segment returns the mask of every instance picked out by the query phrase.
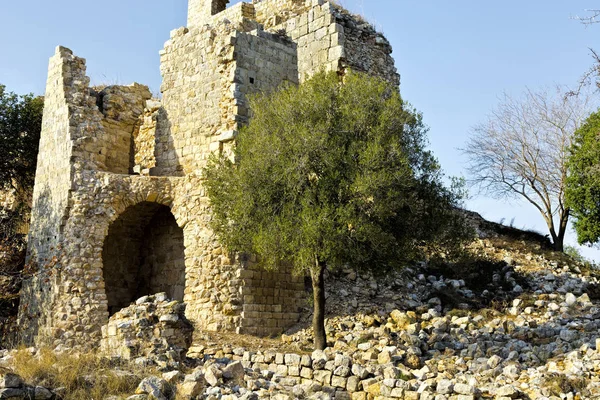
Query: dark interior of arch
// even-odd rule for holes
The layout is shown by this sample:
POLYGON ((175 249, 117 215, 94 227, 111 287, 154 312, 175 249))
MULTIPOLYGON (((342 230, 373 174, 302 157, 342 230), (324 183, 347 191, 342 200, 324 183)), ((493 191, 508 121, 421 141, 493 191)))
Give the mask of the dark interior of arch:
POLYGON ((102 255, 103 263, 103 272, 110 316, 142 296, 166 291, 169 298, 182 301, 185 284, 185 267, 183 231, 177 224, 169 208, 156 203, 144 202, 128 208, 112 223, 104 243, 102 255))

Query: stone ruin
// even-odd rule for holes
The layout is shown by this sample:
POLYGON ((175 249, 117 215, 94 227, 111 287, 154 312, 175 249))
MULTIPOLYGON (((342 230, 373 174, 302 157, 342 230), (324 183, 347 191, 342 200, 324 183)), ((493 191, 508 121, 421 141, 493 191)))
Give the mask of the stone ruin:
POLYGON ((19 313, 19 327, 25 341, 67 347, 119 347, 111 318, 141 297, 164 292, 169 299, 185 303, 185 316, 196 329, 263 335, 278 333, 297 322, 304 298, 304 278, 291 275, 289 271, 266 272, 258 268, 254 257, 230 254, 219 244, 210 228, 209 204, 202 183, 202 170, 211 152, 231 153, 237 132, 249 117, 247 95, 275 89, 284 82, 298 84, 319 70, 337 71, 342 75, 348 68, 371 73, 399 85, 389 42, 370 25, 332 2, 323 0, 256 0, 227 7, 228 0, 189 0, 187 28, 175 29, 161 52, 162 100, 153 99, 147 87, 139 84, 90 88, 84 60, 65 47, 57 47, 55 55, 50 59, 28 247, 28 262, 34 275, 24 282, 19 313))

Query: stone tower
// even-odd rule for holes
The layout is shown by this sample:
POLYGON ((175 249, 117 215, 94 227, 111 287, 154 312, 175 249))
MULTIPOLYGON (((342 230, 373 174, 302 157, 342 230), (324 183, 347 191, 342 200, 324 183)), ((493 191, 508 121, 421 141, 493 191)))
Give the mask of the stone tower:
POLYGON ((199 329, 233 331, 261 335, 279 332, 297 321, 299 306, 305 297, 302 277, 295 277, 286 271, 264 272, 257 268, 252 258, 241 260, 221 247, 209 227, 210 212, 202 184, 202 170, 211 152, 230 152, 239 128, 248 121, 247 94, 275 89, 284 82, 299 83, 320 69, 343 72, 348 68, 367 72, 400 84, 388 41, 370 25, 326 0, 256 0, 227 8, 227 0, 189 0, 188 27, 175 29, 161 52, 162 100, 155 100, 143 84, 90 88, 85 72, 85 61, 61 46, 50 60, 27 259, 36 273, 24 283, 19 319, 26 340, 71 346, 97 345, 110 315, 144 295, 165 291, 169 297, 187 303, 186 316, 199 329))
POLYGON ((187 23, 188 27, 192 26, 207 20, 212 16, 217 14, 225 10, 230 0, 189 0, 188 7, 188 19, 187 23))

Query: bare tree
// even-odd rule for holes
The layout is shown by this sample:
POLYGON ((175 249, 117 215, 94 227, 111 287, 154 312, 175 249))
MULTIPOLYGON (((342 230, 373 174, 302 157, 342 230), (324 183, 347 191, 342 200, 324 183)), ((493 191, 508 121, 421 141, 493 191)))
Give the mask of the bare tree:
POLYGON ((585 12, 589 14, 586 16, 579 16, 577 15, 572 18, 575 19, 579 21, 585 25, 589 25, 594 24, 600 22, 600 9, 586 9, 585 12))
MULTIPOLYGON (((579 86, 576 91, 571 93, 578 93, 586 87, 595 82, 597 89, 600 89, 600 57, 594 49, 589 48, 592 57, 594 61, 594 63, 584 74, 580 80, 579 86)), ((600 9, 586 9, 587 16, 582 16, 576 15, 572 18, 583 24, 587 27, 600 22, 600 9)))
POLYGON ((589 114, 589 96, 583 93, 567 96, 563 87, 557 87, 553 92, 545 90, 536 92, 527 89, 521 98, 514 98, 505 93, 496 109, 492 111, 485 121, 473 127, 465 149, 461 149, 469 158, 468 170, 471 176, 470 182, 484 192, 498 199, 522 197, 534 206, 542 215, 548 227, 556 251, 563 251, 563 243, 570 211, 565 204, 565 183, 568 171, 566 163, 568 152, 574 133, 589 114))

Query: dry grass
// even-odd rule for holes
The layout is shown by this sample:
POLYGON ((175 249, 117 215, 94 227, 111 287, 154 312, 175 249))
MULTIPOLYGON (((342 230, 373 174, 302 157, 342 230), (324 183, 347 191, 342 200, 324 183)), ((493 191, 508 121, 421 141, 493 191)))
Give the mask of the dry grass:
POLYGON ((563 374, 555 373, 551 373, 543 378, 543 382, 541 387, 545 388, 550 395, 559 396, 565 393, 576 393, 582 395, 589 395, 589 382, 585 377, 571 376, 567 376, 563 374))
POLYGON ((35 354, 24 348, 16 352, 12 370, 19 375, 29 384, 40 385, 51 389, 64 388, 64 400, 96 399, 100 400, 109 395, 132 395, 143 377, 153 375, 156 371, 146 368, 133 366, 129 364, 118 365, 93 353, 81 354, 58 354, 47 348, 42 348, 35 354))

